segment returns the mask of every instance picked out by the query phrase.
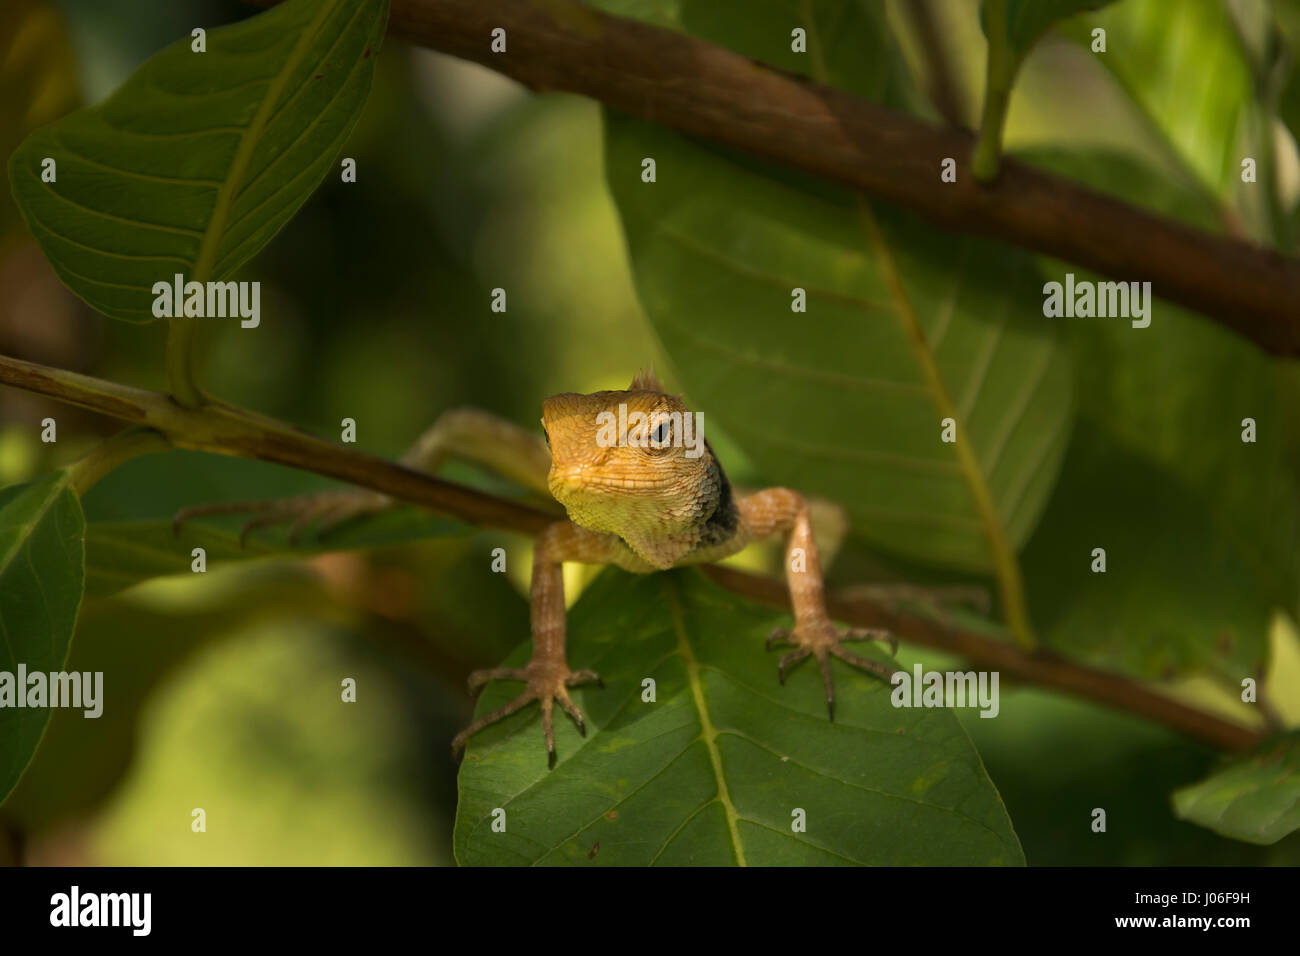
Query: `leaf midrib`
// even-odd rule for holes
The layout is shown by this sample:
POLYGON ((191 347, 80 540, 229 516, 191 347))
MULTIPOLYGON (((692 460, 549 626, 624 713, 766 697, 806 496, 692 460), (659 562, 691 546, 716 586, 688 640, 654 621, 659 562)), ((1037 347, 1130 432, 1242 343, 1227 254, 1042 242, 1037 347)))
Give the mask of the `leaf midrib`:
MULTIPOLYGON (((960 438, 952 446, 983 525, 993 563, 1008 627, 1022 646, 1032 650, 1035 642, 1029 627, 1021 575, 1015 553, 1011 548, 984 475, 967 440, 960 438)), ((853 195, 869 241, 875 250, 877 267, 894 301, 895 309, 941 417, 952 418, 959 428, 964 428, 938 367, 888 244, 865 198, 858 192, 853 195)), ((801 14, 811 46, 817 42, 818 31, 810 10, 803 4, 801 14)), ((823 84, 829 83, 825 68, 814 61, 814 79, 823 84)))
POLYGON ((666 576, 664 587, 668 604, 672 617, 678 652, 683 661, 688 682, 701 726, 700 738, 706 747, 717 788, 717 799, 724 809, 729 835, 738 866, 747 866, 744 850, 738 831, 738 814, 729 793, 716 740, 718 734, 713 725, 704 695, 699 664, 692 650, 683 625, 681 602, 673 576, 666 576))
POLYGON ((205 282, 209 279, 225 230, 225 226, 234 205, 236 188, 241 184, 256 148, 290 76, 311 49, 322 26, 336 10, 341 0, 329 0, 305 30, 280 71, 269 83, 263 100, 249 125, 244 129, 229 171, 218 191, 211 218, 202 238, 191 277, 192 281, 205 282))

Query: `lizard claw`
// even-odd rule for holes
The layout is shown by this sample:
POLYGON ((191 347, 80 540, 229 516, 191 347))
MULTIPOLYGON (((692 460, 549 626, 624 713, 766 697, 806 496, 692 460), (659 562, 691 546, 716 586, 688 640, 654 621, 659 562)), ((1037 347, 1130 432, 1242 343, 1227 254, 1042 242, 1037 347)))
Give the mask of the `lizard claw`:
POLYGON ((570 671, 564 662, 557 666, 553 662, 531 661, 525 668, 497 668, 474 671, 469 678, 470 693, 477 695, 487 683, 493 680, 516 680, 526 683, 524 691, 504 706, 475 720, 452 740, 451 748, 453 757, 458 756, 472 735, 486 727, 516 712, 533 700, 539 701, 549 768, 554 768, 556 761, 553 721, 554 707, 556 702, 574 722, 582 736, 586 736, 585 718, 582 712, 572 700, 566 688, 589 682, 604 686, 596 672, 592 670, 570 671))
POLYGON ((834 721, 834 693, 830 662, 832 655, 851 665, 875 674, 887 680, 893 675, 894 669, 882 663, 851 653, 842 647, 843 641, 880 640, 890 643, 891 654, 896 653, 897 639, 886 630, 854 628, 841 632, 830 620, 824 619, 799 622, 792 631, 780 627, 773 629, 766 641, 766 647, 769 651, 775 643, 793 644, 795 649, 782 656, 778 663, 778 681, 784 686, 787 671, 809 657, 816 658, 825 690, 829 719, 834 721))
POLYGON ((792 635, 787 629, 780 627, 775 627, 770 633, 765 642, 765 650, 770 651, 775 643, 792 643, 792 635))

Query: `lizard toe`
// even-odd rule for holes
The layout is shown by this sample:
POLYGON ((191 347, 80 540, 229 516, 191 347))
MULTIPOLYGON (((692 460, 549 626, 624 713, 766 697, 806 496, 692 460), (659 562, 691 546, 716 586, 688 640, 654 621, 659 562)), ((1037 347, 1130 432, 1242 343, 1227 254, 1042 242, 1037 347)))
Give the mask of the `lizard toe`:
POLYGON ((585 717, 568 692, 569 687, 593 682, 603 687, 598 674, 593 670, 570 671, 567 666, 549 661, 534 661, 524 668, 497 668, 474 671, 469 678, 470 693, 477 695, 488 682, 495 680, 516 680, 526 683, 525 690, 503 707, 475 720, 455 737, 452 744, 453 757, 459 754, 471 736, 488 726, 514 713, 533 700, 539 702, 548 766, 553 769, 557 760, 554 729, 554 711, 556 703, 572 719, 580 734, 586 736, 585 717))
POLYGON ((794 645, 794 649, 783 655, 778 662, 778 676, 780 683, 784 684, 787 673, 802 661, 811 657, 816 660, 824 688, 829 719, 834 720, 834 689, 830 658, 835 657, 853 666, 888 680, 894 672, 893 668, 883 663, 849 652, 841 644, 846 641, 875 640, 888 642, 892 652, 896 651, 897 639, 887 631, 876 629, 855 628, 842 631, 826 618, 798 622, 792 631, 776 627, 765 642, 768 649, 778 642, 794 645))

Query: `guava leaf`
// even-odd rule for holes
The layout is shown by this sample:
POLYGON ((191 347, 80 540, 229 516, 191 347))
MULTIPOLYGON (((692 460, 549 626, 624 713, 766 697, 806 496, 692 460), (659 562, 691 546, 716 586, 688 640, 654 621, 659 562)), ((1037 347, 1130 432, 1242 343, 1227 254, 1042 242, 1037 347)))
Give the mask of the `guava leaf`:
POLYGON ((1075 21, 1064 30, 1084 46, 1091 43, 1090 29, 1100 27, 1107 31, 1107 52, 1093 54, 1099 64, 1111 73, 1167 149, 1171 157, 1194 176, 1205 196, 1224 198, 1239 185, 1241 151, 1238 135, 1254 126, 1254 89, 1250 65, 1227 6, 1219 0, 1183 0, 1173 5, 1160 0, 1126 0, 1098 12, 1085 23, 1075 21))
MULTIPOLYGON (((1216 324, 1156 298, 1146 329, 1114 318, 1066 318, 1076 373, 1089 384, 1076 395, 1080 434, 1067 454, 1062 479, 1023 558, 1034 620, 1048 644, 1149 678, 1212 667, 1236 680, 1255 673, 1266 657, 1268 624, 1275 607, 1295 613, 1300 603, 1300 373, 1295 363, 1270 356, 1216 324), (1108 572, 1096 575, 1090 569, 1092 548, 1107 548, 1108 572)), ((1032 150, 1020 158, 1157 212, 1210 230, 1219 226, 1191 182, 1159 172, 1135 158, 1097 150, 1032 150)), ((1099 277, 1066 263, 1043 259, 1044 276, 1060 282, 1071 271, 1078 280, 1096 281, 1099 277)))
POLYGON ((1208 828, 1221 835, 1261 845, 1272 844, 1300 828, 1300 733, 1292 732, 1266 742, 1251 755, 1232 761, 1201 782, 1175 792, 1172 800, 1177 816, 1208 828))
POLYGON ((102 104, 77 111, 33 132, 9 159, 10 182, 24 219, 60 278, 93 307, 111 317, 138 322, 155 320, 153 284, 181 275, 192 281, 224 280, 265 245, 298 209, 330 169, 364 104, 387 17, 387 0, 289 0, 268 11, 206 34, 206 52, 195 52, 187 36, 152 57, 102 104), (46 159, 55 160, 56 181, 42 181, 46 159))
POLYGON ((640 300, 706 426, 714 414, 769 480, 837 501, 849 511, 855 533, 896 554, 950 568, 1004 574, 1032 529, 1053 483, 1069 430, 1071 374, 1059 324, 1042 318, 1040 285, 1030 258, 1007 248, 941 233, 883 205, 869 206, 849 195, 779 180, 648 123, 607 116, 607 171, 626 234, 640 300), (640 181, 641 157, 657 159, 657 183, 640 181), (792 312, 793 289, 805 290, 807 313, 792 312), (944 418, 954 418, 957 442, 942 441, 944 418))
POLYGON ((273 464, 181 450, 131 460, 98 482, 86 495, 86 594, 101 598, 154 577, 192 573, 193 549, 202 547, 208 572, 235 562, 278 557, 305 557, 324 552, 352 550, 469 533, 471 529, 464 523, 408 505, 399 505, 342 523, 322 536, 315 526, 303 529, 296 543, 289 540, 291 520, 250 531, 241 546, 239 530, 254 513, 195 519, 174 530, 173 517, 186 506, 227 502, 277 500, 301 494, 346 490, 349 486, 273 464))
MULTIPOLYGON (((1274 605, 1266 581, 1257 573, 1245 544, 1230 530, 1216 524, 1210 504, 1170 470, 1115 441, 1104 429, 1084 418, 1078 424, 1062 470, 1062 477, 1039 527, 1022 555, 1032 615, 1044 644, 1062 652, 1142 676, 1165 677, 1188 671, 1218 671, 1235 681, 1259 672, 1266 654, 1268 628, 1274 605), (1097 549, 1104 550, 1104 571, 1099 569, 1097 549)), ((1240 440, 1225 428, 1224 443, 1240 440)))
MULTIPOLYGON (((763 640, 773 626, 790 620, 743 601, 691 570, 637 577, 607 569, 569 614, 568 656, 571 666, 600 671, 605 686, 578 688, 574 695, 588 722, 585 739, 562 714, 556 721, 558 764, 549 771, 535 704, 472 737, 461 771, 455 845, 458 862, 475 865, 549 864, 660 865, 938 864, 949 865, 1023 864, 1024 858, 1000 798, 951 710, 893 707, 889 684, 835 662, 836 720, 829 722, 817 668, 802 665, 778 685, 775 654, 763 653, 763 640), (504 832, 493 828, 498 809, 504 811, 504 832), (654 681, 654 702, 646 701, 648 679, 654 681), (800 815, 807 823, 803 833, 792 829, 800 815)), ((486 689, 479 713, 499 707, 518 693, 521 685, 502 681, 486 689)), ((523 664, 528 649, 521 646, 508 663, 523 664)), ((864 644, 861 654, 880 654, 864 644)))
POLYGON ((28 674, 43 672, 47 681, 51 671, 60 671, 68 655, 83 589, 83 517, 77 496, 70 488, 68 472, 61 471, 32 482, 0 490, 0 674, 7 673, 13 698, 0 707, 0 803, 8 796, 28 766, 49 721, 50 707, 17 707, 17 694, 28 700, 28 688, 17 684, 20 663, 28 674))

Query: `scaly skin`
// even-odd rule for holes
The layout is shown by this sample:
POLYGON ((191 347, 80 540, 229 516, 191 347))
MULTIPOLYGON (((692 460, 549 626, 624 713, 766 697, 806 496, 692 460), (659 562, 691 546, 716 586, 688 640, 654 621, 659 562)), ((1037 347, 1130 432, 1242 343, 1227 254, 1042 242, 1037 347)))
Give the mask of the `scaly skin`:
POLYGON ((818 660, 830 715, 833 720, 832 656, 887 678, 893 669, 844 650, 843 640, 892 639, 886 632, 857 629, 842 633, 827 617, 820 564, 806 500, 794 490, 773 487, 737 499, 707 442, 698 457, 690 457, 684 442, 674 442, 670 425, 662 435, 667 447, 601 443, 601 414, 625 405, 629 419, 637 411, 647 415, 651 432, 671 413, 691 414, 679 397, 666 394, 652 374, 643 373, 624 391, 556 395, 544 401, 542 422, 553 454, 547 482, 552 495, 564 506, 571 520, 554 524, 539 537, 534 559, 531 593, 532 659, 524 669, 483 671, 470 676, 472 688, 500 678, 525 681, 526 690, 504 707, 475 721, 452 741, 457 753, 472 734, 536 699, 540 702, 548 759, 554 765, 553 704, 556 700, 583 730, 583 717, 566 690, 575 684, 598 679, 592 671, 570 671, 565 654, 565 609, 562 562, 612 563, 636 574, 718 560, 774 533, 789 532, 784 562, 796 621, 792 630, 777 629, 769 639, 795 646, 780 661, 778 671, 783 683, 787 668, 810 656, 818 660))
MULTIPOLYGON (((834 717, 831 656, 888 679, 893 669, 845 650, 843 641, 893 638, 885 631, 837 628, 826 614, 822 574, 806 499, 788 488, 770 488, 737 498, 706 441, 697 458, 673 431, 680 423, 671 413, 691 414, 679 397, 667 394, 651 373, 641 373, 627 390, 555 395, 544 401, 542 423, 550 449, 548 470, 546 450, 533 434, 484 412, 466 408, 445 414, 404 456, 404 463, 433 471, 450 455, 485 464, 535 490, 545 486, 570 516, 548 527, 537 538, 531 584, 532 657, 525 667, 484 669, 469 676, 472 694, 494 679, 524 681, 525 690, 501 709, 475 720, 452 741, 453 754, 459 753, 471 735, 536 700, 540 706, 549 764, 555 766, 553 711, 557 702, 585 734, 583 715, 568 694, 569 687, 600 679, 592 670, 571 671, 566 656, 562 563, 614 564, 630 572, 643 573, 722 559, 776 533, 788 533, 784 562, 795 618, 792 630, 776 629, 767 640, 794 646, 777 665, 782 684, 788 668, 811 656, 819 663, 830 718, 834 717), (642 411, 658 443, 611 442, 599 416, 605 411, 617 415, 620 403, 626 406, 628 419, 642 411)), ((244 529, 291 519, 295 533, 314 521, 324 530, 352 517, 385 508, 392 502, 380 494, 356 490, 291 499, 194 508, 178 515, 177 522, 205 514, 252 510, 258 514, 244 529)))

